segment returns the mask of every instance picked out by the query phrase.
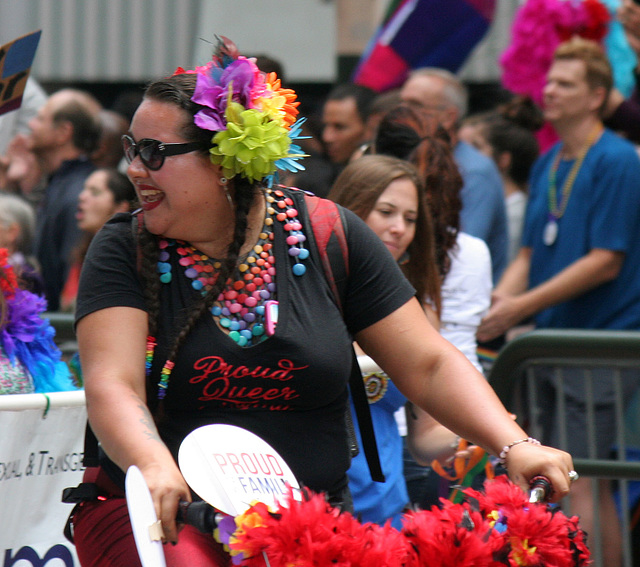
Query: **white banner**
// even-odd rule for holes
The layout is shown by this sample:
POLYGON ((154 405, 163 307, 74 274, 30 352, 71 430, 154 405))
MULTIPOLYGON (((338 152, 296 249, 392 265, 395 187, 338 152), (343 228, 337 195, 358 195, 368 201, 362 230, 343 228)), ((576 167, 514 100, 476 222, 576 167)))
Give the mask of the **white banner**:
POLYGON ((74 567, 79 565, 74 546, 64 538, 63 529, 73 505, 60 502, 63 488, 78 485, 82 480, 83 469, 82 462, 86 414, 84 392, 0 396, 0 567, 74 567))

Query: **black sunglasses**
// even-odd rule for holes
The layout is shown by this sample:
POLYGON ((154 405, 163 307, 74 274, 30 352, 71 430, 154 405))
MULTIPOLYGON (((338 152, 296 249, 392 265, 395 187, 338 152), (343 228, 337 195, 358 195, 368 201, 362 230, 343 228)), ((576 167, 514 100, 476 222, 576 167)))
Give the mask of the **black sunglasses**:
POLYGON ((126 160, 130 163, 139 155, 142 162, 148 169, 155 171, 159 170, 162 166, 166 156, 173 156, 187 153, 199 149, 203 149, 208 146, 202 142, 172 143, 164 143, 158 140, 145 138, 136 143, 133 138, 127 135, 123 135, 121 139, 126 160))

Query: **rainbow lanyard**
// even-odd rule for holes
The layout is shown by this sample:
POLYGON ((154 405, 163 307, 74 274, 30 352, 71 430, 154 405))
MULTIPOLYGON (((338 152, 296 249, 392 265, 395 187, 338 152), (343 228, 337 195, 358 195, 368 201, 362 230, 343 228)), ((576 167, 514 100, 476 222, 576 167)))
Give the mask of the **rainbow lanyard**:
POLYGON ((563 185, 561 194, 560 203, 557 202, 557 173, 560 160, 563 152, 562 146, 557 153, 552 164, 549 175, 548 200, 548 218, 543 233, 543 241, 545 245, 551 246, 556 242, 559 230, 558 221, 564 215, 575 181, 588 152, 597 140, 604 129, 602 124, 598 123, 591 131, 586 141, 567 176, 563 185))

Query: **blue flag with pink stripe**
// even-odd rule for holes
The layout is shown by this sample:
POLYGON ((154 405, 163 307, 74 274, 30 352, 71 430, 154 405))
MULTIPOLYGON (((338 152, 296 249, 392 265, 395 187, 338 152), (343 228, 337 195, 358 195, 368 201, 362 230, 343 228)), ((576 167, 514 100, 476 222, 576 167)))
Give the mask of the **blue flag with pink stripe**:
POLYGON ((383 21, 360 60, 352 80, 380 92, 401 86, 411 70, 421 67, 439 67, 455 72, 460 68, 472 50, 485 34, 491 22, 495 9, 496 0, 393 0, 383 21))

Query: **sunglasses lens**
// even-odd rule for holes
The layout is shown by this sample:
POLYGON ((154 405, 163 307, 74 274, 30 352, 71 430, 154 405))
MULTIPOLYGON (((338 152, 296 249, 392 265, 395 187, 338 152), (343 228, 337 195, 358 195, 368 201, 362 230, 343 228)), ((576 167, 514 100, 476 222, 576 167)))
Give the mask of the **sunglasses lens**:
POLYGON ((159 147, 161 142, 149 139, 141 140, 137 145, 131 136, 124 135, 122 138, 123 149, 125 157, 128 163, 132 163, 138 154, 144 166, 151 170, 156 170, 160 169, 164 162, 164 155, 160 152, 159 147))
POLYGON ((126 135, 122 137, 122 140, 124 155, 128 163, 131 163, 135 158, 137 152, 135 144, 132 138, 126 135))
POLYGON ((160 169, 164 161, 164 156, 160 153, 159 148, 160 143, 156 140, 143 140, 138 143, 138 151, 142 161, 147 168, 151 170, 156 170, 160 169))

